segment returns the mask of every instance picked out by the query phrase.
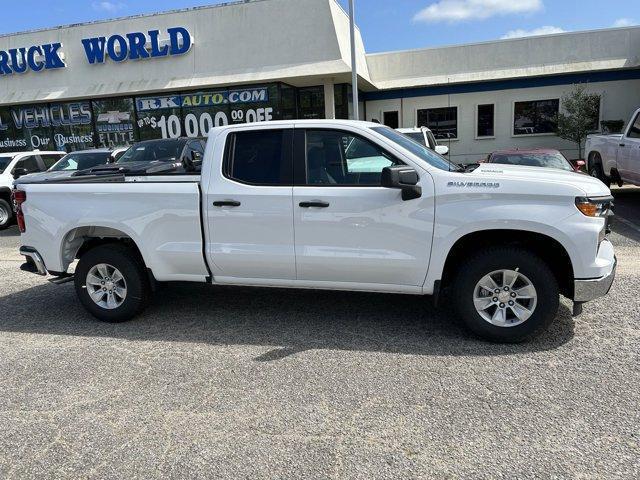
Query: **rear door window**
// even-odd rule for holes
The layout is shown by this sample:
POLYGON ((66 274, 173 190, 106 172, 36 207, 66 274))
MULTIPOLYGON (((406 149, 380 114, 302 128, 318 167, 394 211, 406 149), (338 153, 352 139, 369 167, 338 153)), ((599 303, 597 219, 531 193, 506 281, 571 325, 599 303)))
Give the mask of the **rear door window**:
POLYGON ((242 183, 261 186, 284 186, 292 185, 293 179, 292 148, 292 129, 269 129, 235 132, 228 135, 224 167, 224 173, 226 177, 242 183))

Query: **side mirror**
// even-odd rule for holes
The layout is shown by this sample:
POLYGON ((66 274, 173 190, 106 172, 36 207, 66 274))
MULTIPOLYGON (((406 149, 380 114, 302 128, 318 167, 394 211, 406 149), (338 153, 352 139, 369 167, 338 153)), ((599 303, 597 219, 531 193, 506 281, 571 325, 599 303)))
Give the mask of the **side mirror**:
POLYGON ((16 179, 20 178, 22 176, 29 174, 29 171, 25 168, 15 168, 13 171, 13 178, 16 179))
POLYGON ((579 169, 583 168, 586 164, 587 163, 583 160, 576 160, 575 163, 576 168, 579 169))
POLYGON ((183 158, 183 165, 186 171, 192 172, 200 170, 202 165, 203 156, 201 153, 191 149, 190 155, 183 158))
POLYGON ((435 152, 439 154, 444 156, 449 154, 449 147, 445 145, 436 145, 435 148, 435 152))
POLYGON ((386 188, 401 189, 402 191, 402 198, 404 201, 414 199, 421 197, 422 190, 420 186, 417 185, 419 178, 418 173, 412 167, 404 166, 394 166, 390 167, 386 167, 382 170, 381 179, 381 186, 386 188))

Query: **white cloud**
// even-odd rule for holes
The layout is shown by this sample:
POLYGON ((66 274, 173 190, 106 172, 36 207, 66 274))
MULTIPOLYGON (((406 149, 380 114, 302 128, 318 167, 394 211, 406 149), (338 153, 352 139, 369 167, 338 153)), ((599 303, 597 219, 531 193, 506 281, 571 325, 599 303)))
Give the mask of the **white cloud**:
POLYGON ((544 26, 530 30, 526 30, 522 29, 511 30, 501 37, 503 39, 508 39, 525 37, 545 35, 560 33, 564 33, 566 31, 559 27, 551 26, 544 26))
POLYGON ((501 15, 531 13, 543 9, 543 4, 542 0, 440 0, 431 4, 414 15, 414 21, 421 21, 433 23, 440 22, 454 23, 468 20, 485 19, 495 16, 501 15))
POLYGON ((627 27, 637 25, 637 22, 629 18, 619 18, 614 22, 613 27, 627 27))
POLYGON ((125 5, 121 2, 104 0, 102 1, 94 1, 92 4, 93 9, 100 11, 104 11, 106 12, 113 13, 125 7, 125 5))

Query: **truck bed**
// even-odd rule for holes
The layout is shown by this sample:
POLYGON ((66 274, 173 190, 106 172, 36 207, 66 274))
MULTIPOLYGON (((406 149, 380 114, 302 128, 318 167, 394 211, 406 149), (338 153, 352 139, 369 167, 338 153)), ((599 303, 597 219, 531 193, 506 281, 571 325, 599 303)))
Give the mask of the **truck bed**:
POLYGON ((65 273, 84 237, 129 237, 138 245, 144 245, 144 250, 140 252, 147 266, 159 281, 205 281, 209 274, 203 254, 203 232, 201 224, 201 194, 197 176, 190 175, 138 176, 112 175, 99 175, 30 182, 27 177, 18 181, 19 189, 26 191, 27 199, 22 205, 26 227, 22 243, 37 249, 46 261, 46 270, 65 273))

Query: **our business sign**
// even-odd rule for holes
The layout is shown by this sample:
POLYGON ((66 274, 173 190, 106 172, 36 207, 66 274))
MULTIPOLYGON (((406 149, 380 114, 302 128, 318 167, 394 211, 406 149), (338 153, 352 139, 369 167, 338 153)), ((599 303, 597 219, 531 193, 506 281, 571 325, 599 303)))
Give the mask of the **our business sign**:
MULTIPOLYGON (((118 34, 108 36, 89 37, 81 40, 88 64, 102 64, 109 60, 119 63, 129 60, 137 60, 182 55, 188 52, 193 44, 193 37, 185 27, 173 27, 166 30, 167 38, 161 39, 161 30, 150 30, 146 32, 133 32, 122 35, 118 34)), ((62 43, 52 43, 0 50, 0 75, 9 75, 63 68, 67 67, 62 43)))

